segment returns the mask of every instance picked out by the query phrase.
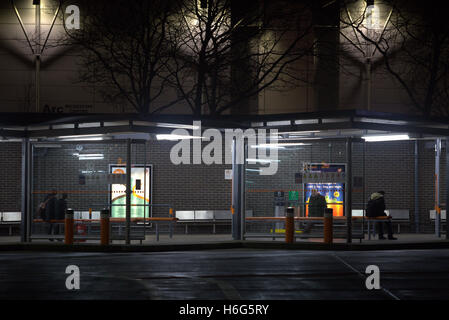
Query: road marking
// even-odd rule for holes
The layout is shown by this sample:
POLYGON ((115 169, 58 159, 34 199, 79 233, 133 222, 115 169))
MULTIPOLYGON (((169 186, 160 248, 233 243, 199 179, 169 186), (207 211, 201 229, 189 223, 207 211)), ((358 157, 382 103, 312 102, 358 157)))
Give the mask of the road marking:
MULTIPOLYGON (((355 268, 348 263, 343 259, 334 253, 331 255, 334 257, 350 269, 356 273, 362 278, 365 280, 367 279, 366 275, 360 272, 355 268)), ((385 288, 381 286, 380 288, 386 295, 395 300, 399 300, 401 299, 392 293, 392 292, 385 288)))
POLYGON ((211 278, 201 278, 199 279, 204 280, 208 282, 216 284, 220 289, 228 300, 241 300, 242 298, 238 291, 237 291, 235 287, 228 282, 227 281, 219 280, 211 278))

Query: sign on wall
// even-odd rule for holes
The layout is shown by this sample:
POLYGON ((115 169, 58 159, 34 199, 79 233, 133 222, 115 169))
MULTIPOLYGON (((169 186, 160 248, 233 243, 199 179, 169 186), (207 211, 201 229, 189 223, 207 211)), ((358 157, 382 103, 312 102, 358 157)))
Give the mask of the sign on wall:
MULTIPOLYGON (((151 204, 151 188, 152 166, 133 166, 131 169, 131 217, 134 218, 140 217, 150 217, 150 209, 149 204, 151 204)), ((111 203, 111 217, 120 218, 126 218, 126 182, 124 183, 115 183, 111 184, 111 197, 110 195, 111 203)), ((110 172, 114 175, 126 175, 126 165, 110 165, 110 172)))
POLYGON ((313 189, 317 190, 320 194, 324 196, 327 204, 327 208, 332 208, 334 216, 344 216, 344 183, 306 183, 305 186, 306 211, 306 215, 308 215, 308 206, 309 200, 313 189))

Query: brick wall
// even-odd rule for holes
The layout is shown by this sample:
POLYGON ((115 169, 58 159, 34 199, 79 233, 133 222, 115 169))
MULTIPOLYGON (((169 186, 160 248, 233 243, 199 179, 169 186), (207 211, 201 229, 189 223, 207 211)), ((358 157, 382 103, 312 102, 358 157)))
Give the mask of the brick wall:
POLYGON ((11 143, 1 142, 0 147, 0 211, 20 211, 21 203, 21 154, 22 150, 21 143, 11 143))
MULTIPOLYGON (((232 165, 173 165, 170 161, 170 149, 176 142, 162 141, 150 141, 145 145, 133 145, 132 163, 139 164, 146 162, 153 165, 153 204, 169 203, 177 210, 225 210, 229 208, 231 196, 231 181, 224 179, 224 169, 230 169, 232 165)), ((43 148, 35 149, 33 174, 34 182, 34 209, 49 190, 56 189, 69 192, 68 205, 78 210, 100 209, 109 203, 108 186, 105 182, 93 182, 86 179, 86 185, 79 185, 79 173, 84 170, 109 170, 109 165, 126 159, 126 144, 82 144, 84 153, 104 153, 104 160, 82 161, 73 155, 76 151, 76 143, 56 148, 43 148)), ((365 153, 361 143, 353 143, 353 176, 362 176, 365 170, 365 191, 361 188, 354 188, 353 197, 353 208, 362 208, 370 193, 383 189, 386 193, 387 208, 396 209, 409 209, 411 213, 411 226, 410 230, 414 230, 414 142, 365 143, 365 153)), ((345 143, 337 142, 301 146, 287 151, 279 150, 279 166, 277 174, 273 176, 261 176, 258 172, 246 171, 246 178, 248 191, 246 201, 247 209, 253 209, 254 215, 267 216, 274 215, 273 190, 301 190, 301 186, 295 183, 295 173, 299 172, 302 161, 342 163, 346 162, 345 143)), ((0 174, 0 211, 20 211, 21 151, 21 143, 0 143, 0 164, 3 169, 0 174)), ((433 232, 434 228, 429 218, 429 211, 434 207, 434 152, 432 141, 420 141, 419 146, 419 202, 420 230, 426 232, 433 232)), ((445 203, 445 153, 443 148, 441 159, 441 202, 445 203)), ((155 215, 167 213, 163 210, 154 210, 155 215)), ((247 169, 257 169, 259 165, 249 165, 247 169)))
MULTIPOLYGON (((224 170, 232 167, 228 165, 173 165, 170 160, 170 149, 176 142, 163 141, 159 142, 152 141, 144 145, 133 145, 131 159, 132 164, 151 164, 153 168, 153 204, 170 204, 177 210, 192 210, 225 209, 229 208, 231 185, 229 180, 224 180, 224 170)), ((34 189, 37 193, 34 199, 35 208, 49 190, 56 189, 69 194, 68 205, 77 210, 87 210, 91 207, 96 211, 109 204, 108 187, 107 181, 98 181, 87 179, 85 185, 79 185, 79 174, 83 171, 109 171, 109 164, 117 164, 121 160, 126 163, 126 144, 81 144, 83 148, 82 153, 103 154, 105 159, 87 161, 78 159, 74 154, 76 150, 76 144, 64 145, 60 148, 44 148, 35 153, 34 162, 34 189)), ((154 214, 167 214, 167 209, 153 209, 154 214)))

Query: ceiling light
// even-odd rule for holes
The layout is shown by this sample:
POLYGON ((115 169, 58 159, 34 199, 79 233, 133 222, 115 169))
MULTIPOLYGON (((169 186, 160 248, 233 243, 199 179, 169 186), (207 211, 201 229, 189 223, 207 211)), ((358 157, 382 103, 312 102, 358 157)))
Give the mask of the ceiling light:
POLYGON ((157 134, 156 136, 157 140, 168 140, 173 141, 185 139, 200 139, 203 137, 197 136, 184 135, 168 134, 157 134))
POLYGON ((362 136, 362 140, 363 139, 368 142, 390 141, 408 140, 411 138, 406 134, 399 134, 397 135, 378 135, 366 136, 362 136))

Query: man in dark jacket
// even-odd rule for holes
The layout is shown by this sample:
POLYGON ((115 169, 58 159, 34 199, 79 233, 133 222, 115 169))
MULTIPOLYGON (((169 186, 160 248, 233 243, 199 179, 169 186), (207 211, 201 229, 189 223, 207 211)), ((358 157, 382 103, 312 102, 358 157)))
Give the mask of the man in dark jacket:
MULTIPOLYGON (((53 231, 54 227, 54 223, 50 221, 56 219, 56 205, 57 201, 56 197, 57 193, 58 192, 54 191, 48 195, 47 198, 45 206, 45 216, 44 220, 47 222, 48 226, 48 235, 51 235, 53 231)), ((50 238, 50 241, 53 241, 55 239, 50 238)))
MULTIPOLYGON (((323 217, 324 215, 324 211, 327 207, 327 203, 325 197, 319 193, 316 189, 313 189, 311 195, 309 199, 308 208, 308 217, 323 217)), ((308 221, 304 230, 303 233, 306 234, 310 233, 310 232, 314 225, 314 221, 308 221)))
MULTIPOLYGON (((56 205, 56 219, 59 220, 64 220, 65 218, 65 212, 67 208, 67 194, 63 194, 61 198, 57 200, 56 205)), ((62 227, 61 223, 57 223, 55 226, 55 234, 61 234, 62 227)), ((62 241, 62 239, 57 239, 60 241, 62 241)))
MULTIPOLYGON (((385 192, 383 191, 379 191, 372 194, 371 195, 367 205, 366 212, 366 216, 371 218, 380 217, 385 217, 387 216, 385 212, 386 207, 384 198, 385 192)), ((388 236, 388 240, 397 240, 393 237, 393 233, 390 218, 382 221, 377 222, 378 231, 379 239, 383 240, 385 239, 383 229, 383 224, 385 224, 387 228, 388 236)))
POLYGON ((323 217, 324 215, 324 211, 327 207, 327 203, 325 197, 318 192, 318 191, 314 189, 309 199, 308 214, 309 217, 323 217))

